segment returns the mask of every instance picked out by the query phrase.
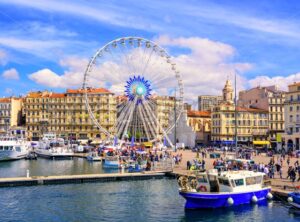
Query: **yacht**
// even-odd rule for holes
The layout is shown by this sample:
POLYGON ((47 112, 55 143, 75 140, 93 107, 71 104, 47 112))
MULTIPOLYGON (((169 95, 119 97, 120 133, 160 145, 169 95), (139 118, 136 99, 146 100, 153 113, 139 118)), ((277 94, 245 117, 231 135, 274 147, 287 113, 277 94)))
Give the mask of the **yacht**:
POLYGON ((70 158, 74 156, 74 154, 73 150, 71 146, 65 145, 65 143, 64 139, 60 138, 56 138, 55 134, 44 134, 43 140, 39 141, 39 145, 35 151, 38 156, 46 158, 53 158, 51 159, 60 158, 70 158))
POLYGON ((21 130, 13 130, 7 135, 0 137, 0 161, 16 160, 21 159, 26 157, 30 149, 30 143, 26 141, 25 136, 25 131, 21 130))
POLYGON ((264 173, 249 171, 233 171, 219 172, 215 169, 208 172, 201 172, 188 176, 183 176, 179 177, 178 182, 180 187, 179 190, 179 194, 186 199, 185 209, 198 209, 213 208, 228 207, 243 204, 254 204, 268 199, 272 199, 271 188, 264 185, 263 181, 264 173))

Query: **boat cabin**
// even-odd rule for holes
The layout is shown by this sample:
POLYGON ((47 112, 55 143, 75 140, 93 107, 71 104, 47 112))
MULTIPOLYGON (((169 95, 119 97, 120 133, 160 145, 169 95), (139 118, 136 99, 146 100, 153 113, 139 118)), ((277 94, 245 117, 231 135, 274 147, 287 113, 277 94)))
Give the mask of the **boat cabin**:
POLYGON ((247 171, 228 171, 219 173, 215 170, 211 170, 213 171, 200 173, 194 176, 189 178, 189 183, 191 188, 198 192, 242 192, 252 190, 260 189, 263 185, 263 181, 264 173, 259 172, 247 171))

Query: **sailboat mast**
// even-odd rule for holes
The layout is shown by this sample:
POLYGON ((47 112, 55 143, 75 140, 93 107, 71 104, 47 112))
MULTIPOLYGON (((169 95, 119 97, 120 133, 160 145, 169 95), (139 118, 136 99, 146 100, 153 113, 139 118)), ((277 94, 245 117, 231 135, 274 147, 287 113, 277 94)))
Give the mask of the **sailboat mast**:
POLYGON ((177 137, 176 132, 177 134, 176 120, 177 116, 176 118, 176 87, 175 89, 174 104, 174 119, 175 123, 174 130, 174 140, 175 145, 174 147, 176 153, 177 150, 176 144, 177 142, 177 137))

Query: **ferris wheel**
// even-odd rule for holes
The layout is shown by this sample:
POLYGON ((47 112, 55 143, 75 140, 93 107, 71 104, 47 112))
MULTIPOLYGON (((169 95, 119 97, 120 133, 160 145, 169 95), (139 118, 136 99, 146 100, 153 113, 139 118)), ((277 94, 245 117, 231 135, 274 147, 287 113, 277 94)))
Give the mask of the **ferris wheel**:
POLYGON ((122 140, 131 138, 137 141, 148 141, 167 140, 172 147, 172 143, 168 136, 178 121, 183 110, 183 99, 184 93, 182 80, 179 71, 169 55, 165 50, 154 42, 143 38, 135 37, 125 37, 111 41, 98 50, 89 62, 84 75, 83 88, 85 92, 85 99, 86 107, 93 122, 96 127, 109 138, 117 138, 122 140), (98 88, 101 87, 106 88, 116 96, 116 120, 112 128, 108 128, 103 126, 95 114, 96 109, 89 97, 87 91, 92 88, 98 88))

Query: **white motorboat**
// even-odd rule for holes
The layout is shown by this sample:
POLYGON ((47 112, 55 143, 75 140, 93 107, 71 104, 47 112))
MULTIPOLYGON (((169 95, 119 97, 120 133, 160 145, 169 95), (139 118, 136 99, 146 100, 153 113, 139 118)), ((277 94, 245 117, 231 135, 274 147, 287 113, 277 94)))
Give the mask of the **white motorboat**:
POLYGON ((26 157, 30 149, 30 143, 26 141, 21 130, 17 130, 10 134, 12 135, 8 135, 1 137, 0 138, 0 161, 16 160, 21 159, 26 157))
POLYGON ((99 156, 97 152, 90 152, 88 156, 86 157, 88 161, 102 161, 102 157, 99 156))
POLYGON ((71 146, 65 145, 64 140, 65 139, 53 137, 49 138, 47 136, 43 136, 45 137, 39 142, 39 146, 38 147, 35 151, 38 156, 42 157, 55 159, 56 158, 70 158, 74 156, 74 154, 73 150, 71 146))

